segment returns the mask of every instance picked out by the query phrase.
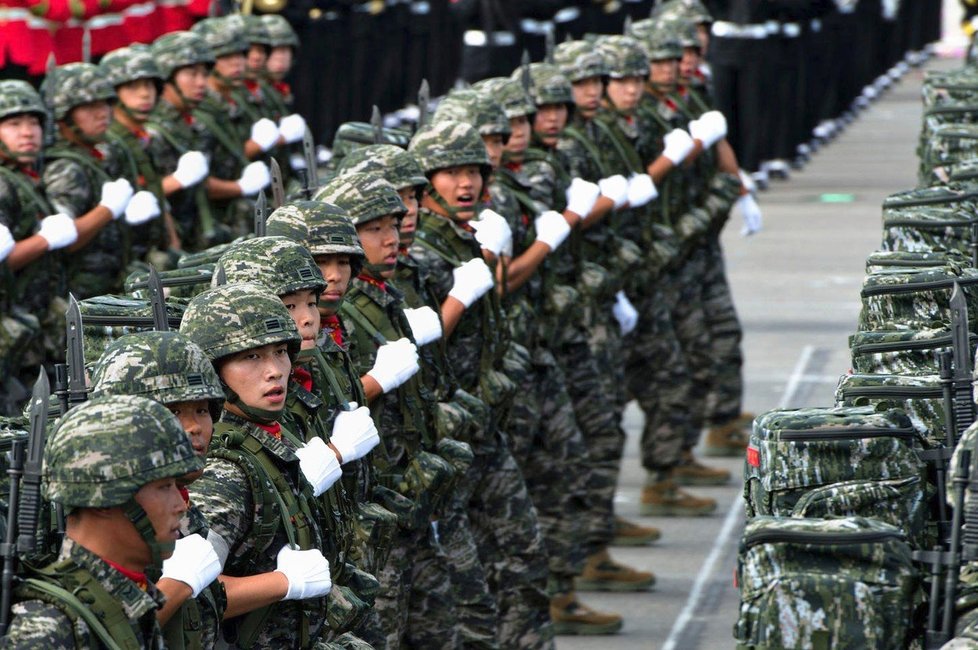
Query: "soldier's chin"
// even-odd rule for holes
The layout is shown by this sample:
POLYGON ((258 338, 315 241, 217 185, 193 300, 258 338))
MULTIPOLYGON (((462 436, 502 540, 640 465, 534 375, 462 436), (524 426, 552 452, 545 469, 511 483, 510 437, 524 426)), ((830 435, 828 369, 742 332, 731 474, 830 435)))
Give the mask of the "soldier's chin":
POLYGON ((32 151, 20 151, 12 152, 16 161, 22 164, 30 164, 36 162, 39 154, 39 150, 32 151))

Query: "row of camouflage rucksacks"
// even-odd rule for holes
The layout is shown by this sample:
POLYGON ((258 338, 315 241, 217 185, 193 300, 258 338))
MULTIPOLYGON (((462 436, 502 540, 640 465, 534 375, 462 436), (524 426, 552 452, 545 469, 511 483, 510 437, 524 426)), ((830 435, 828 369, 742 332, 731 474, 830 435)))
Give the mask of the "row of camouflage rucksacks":
POLYGON ((924 85, 925 120, 919 151, 922 187, 892 195, 884 201, 882 247, 867 258, 857 331, 849 338, 851 370, 839 380, 833 407, 773 410, 756 417, 744 464, 744 497, 748 522, 742 538, 736 576, 742 599, 734 634, 740 648, 938 648, 957 633, 953 647, 978 647, 978 572, 961 553, 962 509, 963 480, 951 458, 955 448, 969 450, 978 436, 978 425, 965 429, 975 416, 970 381, 953 378, 952 294, 956 287, 965 298, 956 318, 968 327, 957 336, 959 366, 971 370, 978 336, 978 69, 928 75, 924 85))

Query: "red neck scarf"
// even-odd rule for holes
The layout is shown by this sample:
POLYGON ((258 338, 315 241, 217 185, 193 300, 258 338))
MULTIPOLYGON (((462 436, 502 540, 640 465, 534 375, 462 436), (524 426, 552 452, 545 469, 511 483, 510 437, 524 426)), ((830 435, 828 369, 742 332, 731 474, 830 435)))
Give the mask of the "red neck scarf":
POLYGON ((134 582, 141 590, 146 591, 148 585, 148 581, 145 573, 128 570, 116 563, 102 557, 103 561, 104 561, 115 569, 128 579, 134 582))
POLYGON ((257 424, 255 425, 268 433, 277 439, 281 439, 281 425, 279 422, 275 422, 269 425, 257 424))
POLYGON ((343 346, 342 327, 337 313, 332 315, 323 317, 321 325, 321 329, 325 329, 337 345, 343 346))
POLYGON ((386 281, 376 279, 368 275, 364 274, 358 275, 358 279, 378 288, 382 291, 386 293, 387 291, 386 281))
POLYGON ((312 391, 312 376, 310 372, 307 368, 300 366, 294 366, 292 373, 292 380, 302 386, 306 390, 310 392, 312 391))

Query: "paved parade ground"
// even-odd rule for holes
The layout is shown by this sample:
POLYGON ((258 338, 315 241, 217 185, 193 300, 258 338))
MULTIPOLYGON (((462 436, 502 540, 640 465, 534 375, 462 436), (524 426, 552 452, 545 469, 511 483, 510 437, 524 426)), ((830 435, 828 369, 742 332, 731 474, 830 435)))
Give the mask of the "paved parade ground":
MULTIPOLYGON (((739 237, 740 216, 735 214, 723 237, 735 301, 745 330, 746 408, 757 414, 776 407, 831 406, 837 378, 849 368, 847 337, 855 331, 865 256, 879 247, 881 233, 880 204, 887 194, 916 186, 916 148, 921 116, 920 85, 924 70, 913 70, 813 159, 809 165, 786 182, 777 181, 759 197, 765 220, 764 231, 750 239, 739 237)), ((655 546, 641 549, 612 549, 615 557, 634 567, 654 571, 658 580, 654 591, 640 594, 582 594, 583 601, 597 608, 618 612, 625 617, 625 630, 617 637, 559 637, 558 649, 714 649, 734 647, 731 630, 737 616, 738 596, 733 580, 738 543, 744 520, 741 491, 742 459, 703 459, 734 473, 732 484, 721 488, 689 488, 693 493, 717 498, 720 510, 713 517, 673 519, 639 517, 637 513, 643 474, 638 459, 639 412, 629 407, 625 423, 629 438, 617 499, 619 514, 663 529, 663 537, 655 546)), ((933 60, 926 67, 957 67, 957 61, 933 60)))

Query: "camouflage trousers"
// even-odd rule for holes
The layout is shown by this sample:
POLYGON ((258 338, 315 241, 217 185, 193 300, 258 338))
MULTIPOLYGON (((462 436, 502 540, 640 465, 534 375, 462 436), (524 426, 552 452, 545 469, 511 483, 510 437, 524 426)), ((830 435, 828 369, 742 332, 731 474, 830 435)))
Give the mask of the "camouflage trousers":
POLYGON ((37 318, 24 310, 14 308, 0 315, 0 415, 16 416, 20 414, 22 404, 29 399, 31 383, 37 378, 38 366, 29 367, 24 361, 25 357, 30 357, 28 353, 35 344, 41 333, 41 327, 37 318))
POLYGON ((313 646, 314 650, 374 650, 370 644, 351 633, 346 633, 330 641, 322 641, 318 642, 313 646))
POLYGON ((549 599, 546 592, 547 578, 546 548, 541 534, 536 512, 521 472, 502 434, 497 432, 493 439, 474 444, 475 458, 470 475, 473 480, 473 487, 468 509, 469 518, 490 588, 495 595, 498 612, 497 640, 502 648, 526 649, 553 648, 553 631, 549 614, 549 599))
POLYGON ((526 480, 528 490, 536 508, 542 534, 546 545, 551 586, 556 585, 557 594, 573 589, 573 577, 582 573, 586 554, 584 545, 589 504, 588 489, 590 472, 589 461, 583 435, 577 423, 564 375, 552 353, 543 347, 534 350, 531 370, 519 387, 507 423, 508 429, 514 433, 514 455, 526 480))
POLYGON ((380 583, 380 591, 375 600, 373 612, 361 626, 358 635, 378 650, 396 650, 401 647, 418 648, 453 648, 458 646, 458 623, 446 557, 435 540, 430 525, 416 530, 399 529, 386 562, 376 576, 380 583))
POLYGON ((625 435, 621 427, 621 414, 624 398, 622 383, 616 384, 615 375, 602 362, 603 355, 596 354, 592 344, 563 344, 557 352, 558 361, 565 374, 567 388, 578 425, 582 432, 588 457, 588 499, 590 507, 587 519, 587 553, 591 554, 607 546, 614 537, 614 509, 613 502, 620 466, 625 435))
POLYGON ((741 347, 742 329, 736 311, 726 273, 723 253, 718 236, 713 235, 706 245, 704 271, 702 280, 703 290, 703 308, 711 341, 711 350, 714 363, 713 380, 707 402, 707 422, 712 425, 723 424, 740 416, 742 409, 743 385, 742 371, 743 359, 741 347))
POLYGON ((645 417, 640 446, 643 467, 650 472, 663 472, 673 467, 679 462, 684 442, 693 423, 689 410, 689 395, 690 380, 684 353, 673 328, 670 305, 658 285, 650 285, 647 291, 635 305, 639 315, 638 327, 624 339, 627 386, 629 396, 636 400, 645 417))

